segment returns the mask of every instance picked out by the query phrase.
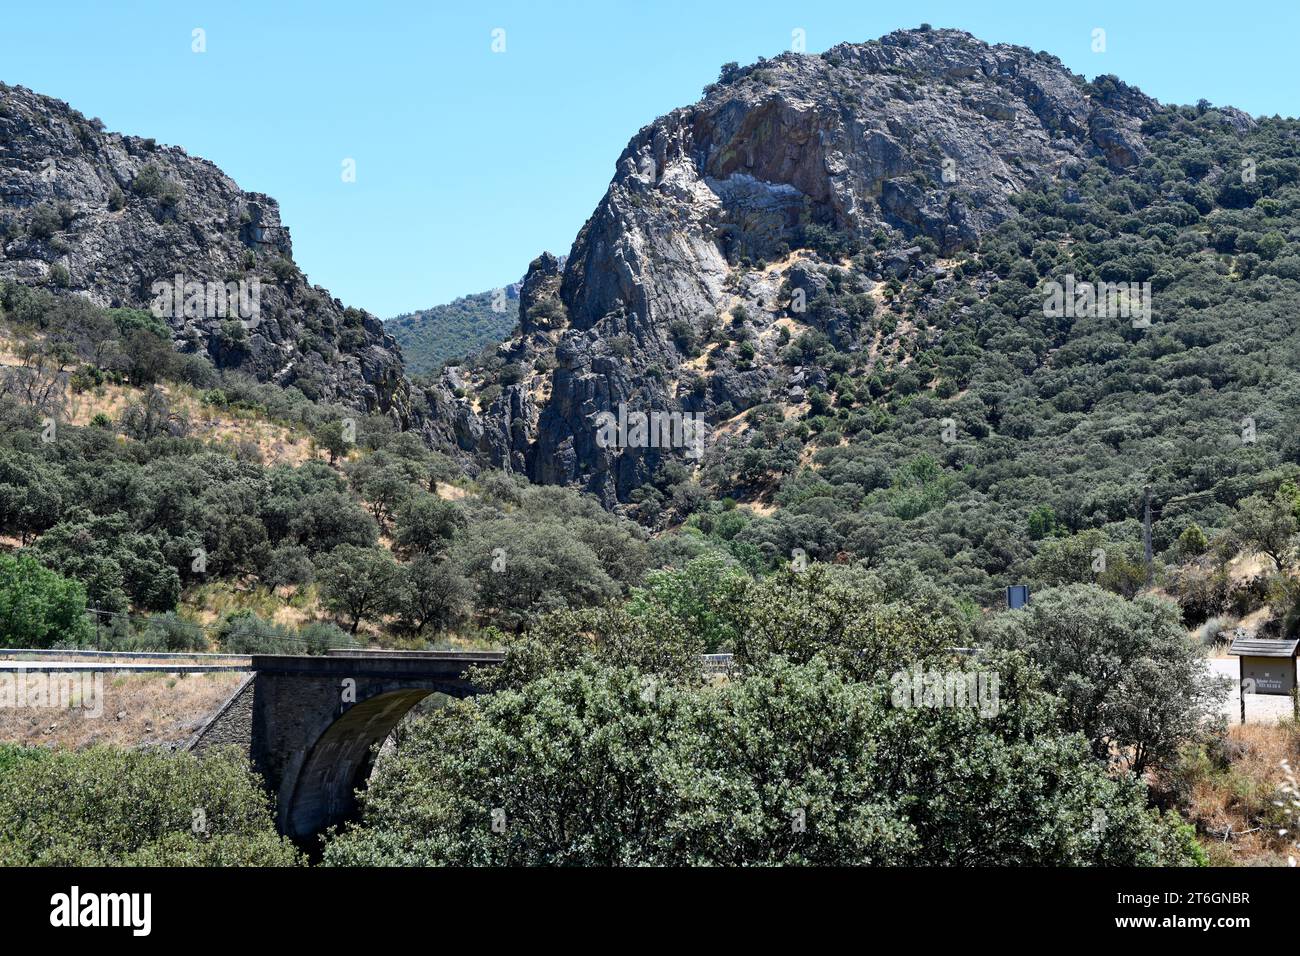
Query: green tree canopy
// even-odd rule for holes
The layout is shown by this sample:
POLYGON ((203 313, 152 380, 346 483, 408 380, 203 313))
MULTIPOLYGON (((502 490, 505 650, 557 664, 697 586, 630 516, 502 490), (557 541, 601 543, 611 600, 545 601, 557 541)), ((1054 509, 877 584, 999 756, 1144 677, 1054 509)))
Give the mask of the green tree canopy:
POLYGON ((59 645, 76 646, 90 644, 92 631, 86 615, 86 592, 84 586, 44 567, 31 556, 0 553, 0 639, 4 646, 41 648, 59 645))
POLYGON ((964 710, 906 710, 890 707, 886 684, 849 683, 820 658, 802 665, 776 660, 760 673, 713 689, 656 684, 634 669, 587 664, 437 712, 417 723, 401 753, 379 768, 366 795, 363 825, 328 844, 325 859, 330 864, 483 865, 910 864, 914 865, 1063 864, 1143 865, 1194 861, 1186 830, 1146 809, 1143 789, 1131 779, 1111 780, 1080 738, 1055 734, 1050 700, 1008 679, 999 716, 990 722, 964 710))
POLYGON ((1042 671, 1045 688, 1063 700, 1065 727, 1084 734, 1098 759, 1120 763, 1138 774, 1173 758, 1184 743, 1201 740, 1219 721, 1226 679, 1215 678, 1182 625, 1178 608, 1168 601, 1144 597, 1130 602, 1094 586, 1074 585, 1038 593, 1026 609, 1004 612, 990 625, 988 638, 994 646, 1024 651, 1042 671))
POLYGON ((329 610, 348 620, 351 632, 356 635, 361 621, 391 611, 397 604, 401 582, 401 569, 391 554, 381 548, 365 548, 343 543, 323 558, 316 569, 323 605, 329 610))

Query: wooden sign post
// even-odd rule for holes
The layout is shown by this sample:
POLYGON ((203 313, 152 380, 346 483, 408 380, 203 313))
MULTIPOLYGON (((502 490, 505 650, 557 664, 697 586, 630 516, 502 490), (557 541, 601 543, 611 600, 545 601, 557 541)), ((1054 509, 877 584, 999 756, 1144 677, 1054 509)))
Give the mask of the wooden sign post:
POLYGON ((1293 709, 1298 708, 1296 662, 1300 640, 1272 640, 1243 635, 1234 638, 1229 653, 1239 658, 1239 695, 1241 722, 1244 726, 1246 719, 1246 692, 1250 693, 1292 697, 1293 709))

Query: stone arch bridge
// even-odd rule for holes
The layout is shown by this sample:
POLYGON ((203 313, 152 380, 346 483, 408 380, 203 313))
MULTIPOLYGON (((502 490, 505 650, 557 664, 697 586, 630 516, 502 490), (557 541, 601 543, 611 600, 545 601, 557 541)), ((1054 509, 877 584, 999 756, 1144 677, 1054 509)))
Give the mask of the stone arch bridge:
POLYGON ((217 746, 236 745, 245 751, 275 797, 277 829, 294 838, 307 837, 347 818, 355 810, 355 790, 365 782, 371 770, 373 745, 384 740, 404 715, 420 700, 437 691, 459 699, 481 691, 465 676, 468 667, 499 664, 505 655, 499 652, 378 652, 346 650, 322 656, 253 655, 250 675, 185 746, 196 754, 217 746))

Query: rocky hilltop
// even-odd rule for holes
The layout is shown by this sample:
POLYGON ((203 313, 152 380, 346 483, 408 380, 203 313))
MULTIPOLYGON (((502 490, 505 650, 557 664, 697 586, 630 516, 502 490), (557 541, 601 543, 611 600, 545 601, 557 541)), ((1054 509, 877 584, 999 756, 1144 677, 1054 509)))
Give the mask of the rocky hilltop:
POLYGON ((404 425, 410 422, 410 399, 399 350, 376 316, 343 305, 322 288, 310 285, 294 263, 289 230, 281 223, 277 201, 263 194, 246 192, 212 163, 148 139, 112 133, 62 102, 19 87, 0 85, 0 277, 87 297, 101 306, 146 309, 158 302, 159 283, 181 287, 182 295, 169 297, 176 307, 163 310, 178 350, 206 353, 218 367, 243 370, 264 381, 298 387, 311 398, 389 414, 404 425), (209 285, 243 291, 242 309, 233 295, 222 302, 207 292, 209 285))
POLYGON ((743 68, 730 63, 698 103, 663 116, 637 133, 619 158, 608 191, 575 240, 565 265, 547 254, 534 261, 521 289, 520 330, 485 367, 449 370, 439 387, 429 390, 431 440, 454 446, 476 461, 521 471, 537 482, 581 484, 613 507, 677 455, 672 450, 600 447, 594 423, 599 412, 618 409, 702 412, 714 433, 725 433, 745 410, 763 402, 797 403, 822 373, 817 369, 782 369, 775 350, 808 327, 835 338, 853 338, 853 324, 833 309, 803 310, 827 286, 834 268, 853 262, 869 287, 935 269, 942 293, 942 257, 954 255, 1016 212, 1012 198, 1034 182, 1075 177, 1099 158, 1114 169, 1138 164, 1147 153, 1139 127, 1159 104, 1110 76, 1090 84, 1049 55, 1014 46, 986 44, 961 31, 923 29, 898 32, 873 42, 839 45, 820 55, 790 53, 743 68), (708 345, 721 337, 740 341, 739 352, 708 345))

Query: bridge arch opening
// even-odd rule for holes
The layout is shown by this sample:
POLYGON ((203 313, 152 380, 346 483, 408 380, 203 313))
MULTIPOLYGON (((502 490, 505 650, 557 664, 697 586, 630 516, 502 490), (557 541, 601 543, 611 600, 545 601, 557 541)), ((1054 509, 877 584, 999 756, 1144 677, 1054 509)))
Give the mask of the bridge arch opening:
POLYGON ((283 819, 282 828, 288 835, 301 838, 309 836, 353 816, 357 808, 355 791, 368 780, 374 761, 374 747, 388 737, 407 713, 425 698, 442 692, 428 688, 405 688, 378 694, 355 704, 330 723, 311 748, 295 778, 292 792, 282 807, 283 819))

